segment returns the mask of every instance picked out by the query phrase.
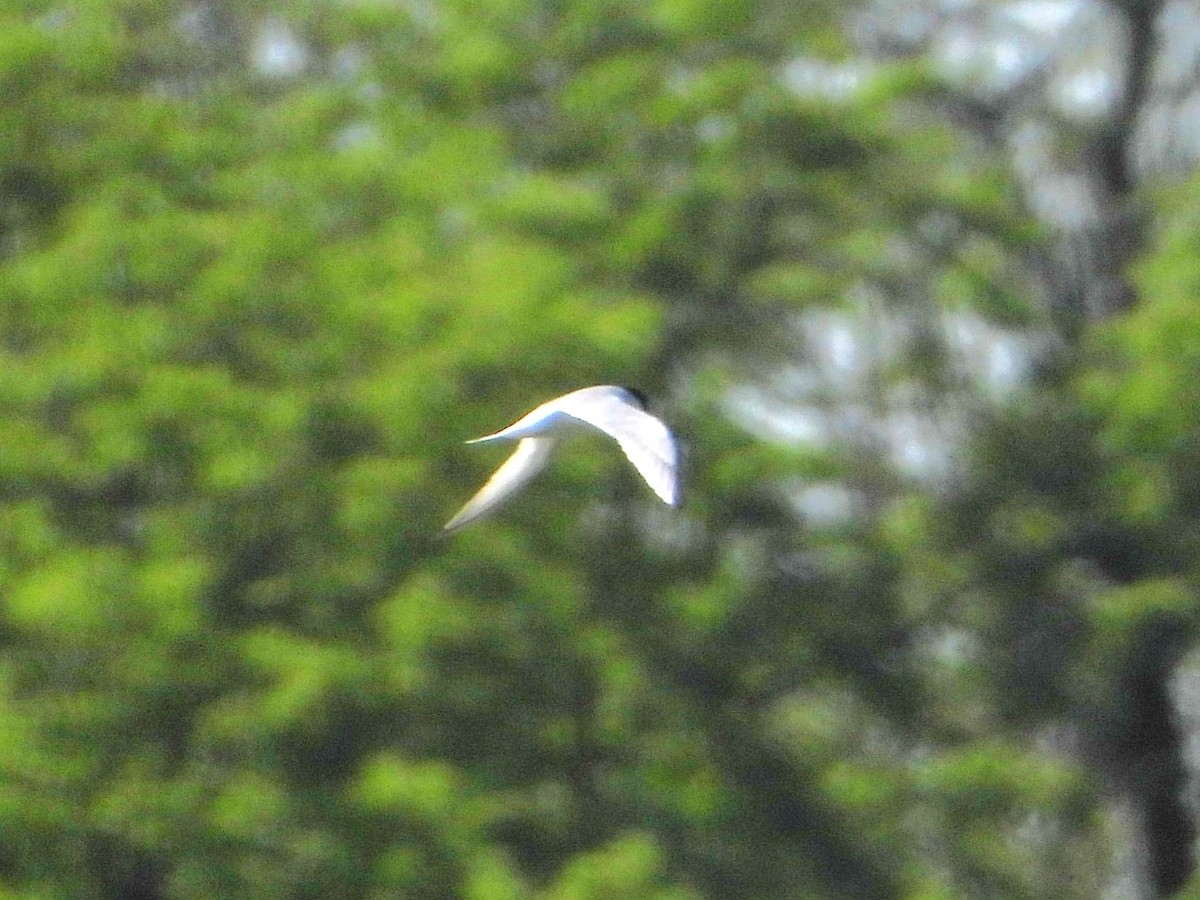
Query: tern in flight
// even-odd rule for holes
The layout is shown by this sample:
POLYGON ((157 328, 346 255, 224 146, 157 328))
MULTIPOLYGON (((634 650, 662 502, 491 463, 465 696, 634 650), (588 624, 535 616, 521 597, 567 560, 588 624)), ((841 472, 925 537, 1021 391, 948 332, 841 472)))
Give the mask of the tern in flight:
POLYGON ((664 423, 647 412, 644 397, 633 389, 608 385, 580 389, 543 403, 509 426, 495 433, 466 442, 476 443, 500 440, 517 440, 517 448, 487 482, 444 527, 445 532, 453 532, 489 513, 523 486, 546 466, 551 452, 561 438, 588 427, 602 432, 615 440, 648 485, 663 502, 675 507, 679 500, 677 450, 673 436, 664 423))

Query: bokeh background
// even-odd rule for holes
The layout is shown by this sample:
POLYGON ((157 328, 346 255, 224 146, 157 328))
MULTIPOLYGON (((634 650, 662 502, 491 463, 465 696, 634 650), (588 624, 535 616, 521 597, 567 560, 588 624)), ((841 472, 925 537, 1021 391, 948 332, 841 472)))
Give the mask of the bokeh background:
POLYGON ((1193 872, 1200 762, 1200 154, 1200 5, 1194 0, 860 0, 299 0, 9 0, 0 11, 0 890, 3 898, 943 898, 1141 898, 1200 895, 1193 872), (439 527, 504 457, 504 448, 462 446, 553 395, 596 382, 639 385, 685 445, 685 504, 663 508, 608 445, 567 455, 499 515, 446 540, 439 527))

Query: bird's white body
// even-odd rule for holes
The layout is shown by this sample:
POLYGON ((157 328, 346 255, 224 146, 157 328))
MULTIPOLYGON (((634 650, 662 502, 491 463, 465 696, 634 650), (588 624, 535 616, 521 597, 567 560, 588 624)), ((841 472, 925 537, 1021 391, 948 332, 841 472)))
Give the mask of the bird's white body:
POLYGON ((666 504, 676 505, 678 501, 678 461, 675 441, 667 427, 658 419, 646 412, 639 396, 626 389, 608 384, 578 390, 546 402, 500 431, 468 442, 477 443, 498 440, 518 440, 515 451, 480 490, 445 526, 445 531, 454 531, 485 515, 514 493, 544 468, 554 447, 560 438, 581 430, 598 430, 613 438, 650 487, 666 504))

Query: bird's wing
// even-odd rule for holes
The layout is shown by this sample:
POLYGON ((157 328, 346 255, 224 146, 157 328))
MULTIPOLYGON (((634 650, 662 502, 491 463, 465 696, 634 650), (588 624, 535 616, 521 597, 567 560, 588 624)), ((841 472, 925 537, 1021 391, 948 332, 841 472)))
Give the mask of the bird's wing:
POLYGON ((623 390, 605 386, 575 392, 559 399, 555 406, 563 413, 601 430, 617 441, 626 456, 654 492, 666 503, 673 506, 678 503, 678 461, 675 440, 666 425, 628 400, 623 390))
POLYGON ((484 516, 518 490, 544 468, 551 450, 556 442, 555 438, 529 437, 519 441, 514 452, 493 474, 483 486, 444 526, 444 531, 452 532, 484 516))

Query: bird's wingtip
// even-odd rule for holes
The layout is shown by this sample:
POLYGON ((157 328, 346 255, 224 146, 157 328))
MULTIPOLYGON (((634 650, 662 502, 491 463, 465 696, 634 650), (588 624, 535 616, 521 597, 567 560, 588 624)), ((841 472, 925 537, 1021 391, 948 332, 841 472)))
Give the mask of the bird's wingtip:
POLYGON ((672 507, 678 507, 681 501, 681 492, 677 483, 672 483, 664 486, 654 488, 654 491, 662 502, 672 507))

